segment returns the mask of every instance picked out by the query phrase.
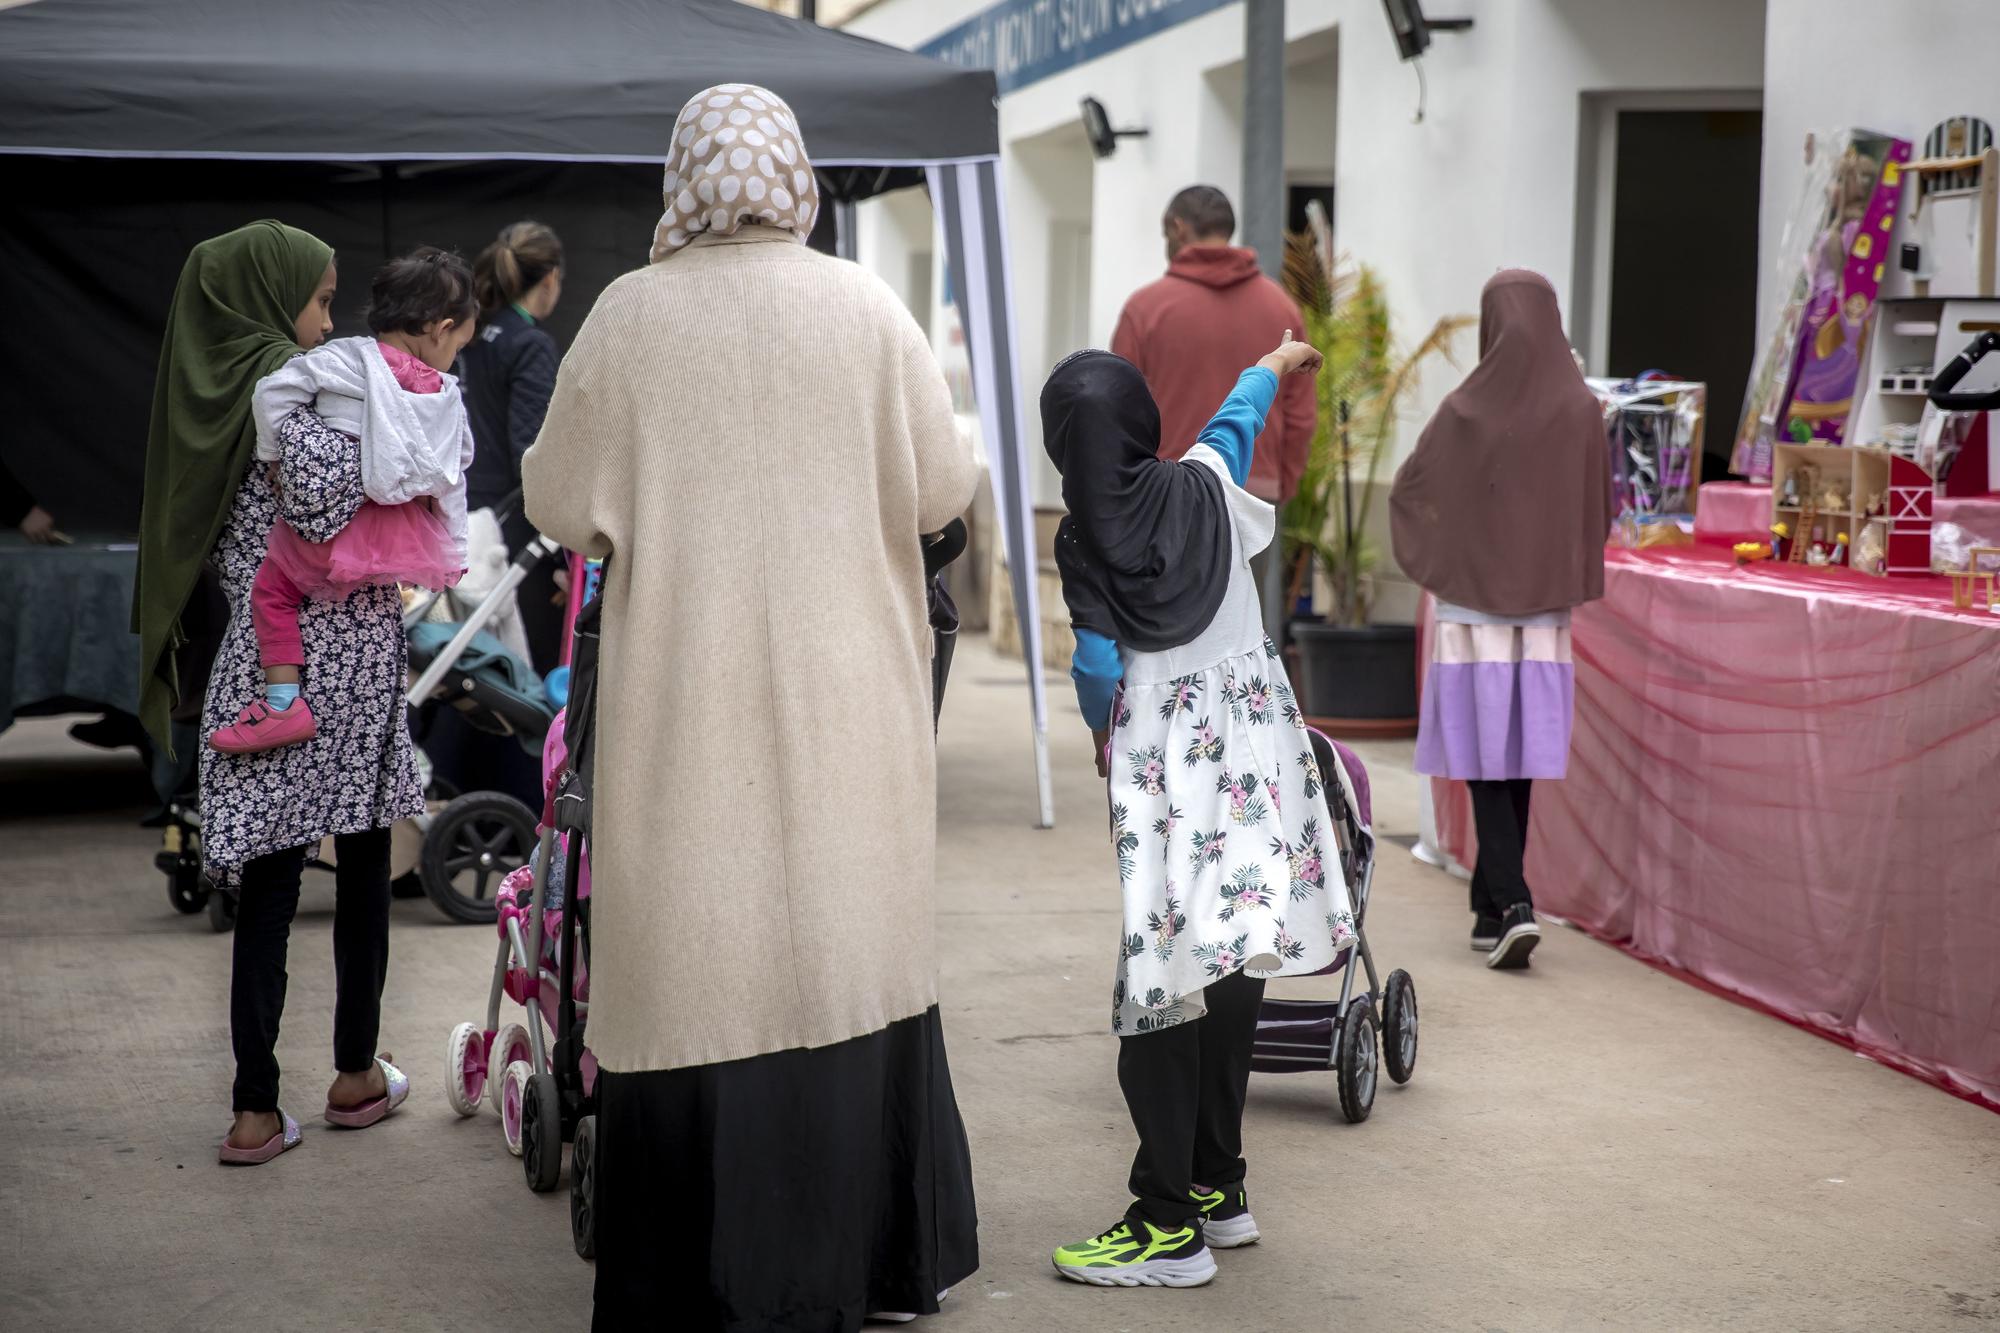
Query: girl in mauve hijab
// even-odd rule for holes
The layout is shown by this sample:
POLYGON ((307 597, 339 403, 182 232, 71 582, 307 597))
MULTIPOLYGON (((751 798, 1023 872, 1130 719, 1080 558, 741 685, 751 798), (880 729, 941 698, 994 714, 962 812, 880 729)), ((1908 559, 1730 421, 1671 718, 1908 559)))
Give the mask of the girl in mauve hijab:
POLYGON ((1495 969, 1525 967, 1540 936, 1523 867, 1532 781, 1565 777, 1573 715, 1570 609, 1603 595, 1603 548, 1612 516, 1608 452, 1601 408, 1583 381, 1564 333, 1555 292, 1545 278, 1526 270, 1504 270, 1488 282, 1481 297, 1480 364, 1440 407, 1396 478, 1391 499, 1392 534, 1397 563, 1436 598, 1436 630, 1421 703, 1417 771, 1469 783, 1480 849, 1471 888, 1472 944, 1495 969))

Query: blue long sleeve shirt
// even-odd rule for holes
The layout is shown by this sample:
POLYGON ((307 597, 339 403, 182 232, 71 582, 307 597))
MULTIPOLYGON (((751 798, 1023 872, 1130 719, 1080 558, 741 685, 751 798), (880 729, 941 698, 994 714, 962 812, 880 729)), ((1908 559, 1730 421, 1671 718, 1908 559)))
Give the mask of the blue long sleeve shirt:
MULTIPOLYGON (((1239 487, 1247 483, 1254 456, 1255 442, 1277 393, 1279 376, 1265 367, 1253 366, 1242 373, 1234 389, 1198 437, 1198 443, 1210 446, 1224 461, 1231 477, 1239 487)), ((1116 642, 1093 630, 1079 627, 1075 630, 1076 644, 1071 671, 1084 720, 1094 730, 1104 730, 1109 726, 1111 705, 1123 675, 1123 662, 1116 642)))

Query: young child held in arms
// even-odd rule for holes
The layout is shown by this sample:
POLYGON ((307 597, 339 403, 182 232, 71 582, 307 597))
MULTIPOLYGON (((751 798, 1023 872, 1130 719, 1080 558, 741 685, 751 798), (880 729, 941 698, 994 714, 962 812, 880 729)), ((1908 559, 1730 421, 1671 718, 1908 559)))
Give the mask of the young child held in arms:
POLYGON ((266 679, 265 694, 208 739, 214 750, 234 754, 260 752, 314 738, 316 720, 301 693, 302 646, 298 618, 304 599, 342 600, 360 586, 403 583, 441 590, 455 585, 467 567, 466 472, 473 455, 473 440, 456 378, 445 372, 472 336, 478 307, 470 270, 461 258, 433 247, 422 247, 383 266, 373 279, 367 320, 372 336, 339 339, 306 353, 258 383, 253 397, 257 461, 274 466, 281 452, 275 430, 293 411, 311 407, 333 428, 358 440, 366 501, 332 541, 309 543, 281 520, 273 525, 251 595, 251 611, 266 679))
POLYGON ((1247 1245, 1260 1237, 1247 1205, 1241 1122, 1264 978, 1318 972, 1355 938, 1324 795, 1325 783, 1277 648, 1266 638, 1250 558, 1274 540, 1275 510, 1245 490, 1256 439, 1284 374, 1318 372, 1320 354, 1286 335, 1277 349, 1248 370, 1181 461, 1160 460, 1160 414, 1138 369, 1110 352, 1083 351, 1058 364, 1040 398, 1047 449, 1060 474, 1068 511, 1055 541, 1063 592, 1078 643, 1073 674, 1108 795, 1123 904, 1109 1027, 1119 1039, 1118 1077, 1140 1142, 1128 1183, 1135 1202, 1110 1230, 1053 1252, 1062 1276, 1098 1286, 1199 1286, 1217 1273, 1211 1249, 1247 1245))

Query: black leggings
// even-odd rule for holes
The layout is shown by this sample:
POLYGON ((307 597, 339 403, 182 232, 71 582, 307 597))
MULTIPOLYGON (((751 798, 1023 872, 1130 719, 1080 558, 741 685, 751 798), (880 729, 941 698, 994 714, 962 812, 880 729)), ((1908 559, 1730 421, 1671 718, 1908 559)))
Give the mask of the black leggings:
MULTIPOLYGON (((278 1110, 279 1068, 275 1053, 287 984, 286 960, 290 925, 296 912, 308 848, 302 847, 258 857, 243 866, 233 950, 230 1013, 236 1069, 232 1108, 238 1112, 268 1112, 278 1110)), ((390 833, 386 828, 336 836, 336 902, 333 934, 337 995, 333 1026, 335 1067, 342 1072, 365 1072, 374 1061, 388 957, 390 833)))
POLYGON ((1523 869, 1529 823, 1532 782, 1528 779, 1468 782, 1478 841, 1476 865, 1470 888, 1470 907, 1477 916, 1500 917, 1513 905, 1533 902, 1523 869))
POLYGON ((1189 1195, 1194 1182, 1213 1190, 1234 1186, 1246 1178, 1241 1128, 1257 1020, 1265 982, 1240 971, 1211 984, 1202 992, 1208 1008, 1204 1017, 1153 1032, 1120 1037, 1117 1075, 1140 1140, 1129 1183, 1134 1200, 1128 1215, 1171 1231, 1189 1223, 1200 1211, 1189 1195))

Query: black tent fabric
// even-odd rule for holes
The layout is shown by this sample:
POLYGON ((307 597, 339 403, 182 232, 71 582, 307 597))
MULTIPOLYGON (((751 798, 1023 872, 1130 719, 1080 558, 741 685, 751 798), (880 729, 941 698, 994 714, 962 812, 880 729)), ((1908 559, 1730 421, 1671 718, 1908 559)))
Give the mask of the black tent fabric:
POLYGON ((736 79, 772 87, 798 112, 825 197, 844 202, 929 179, 946 197, 938 216, 964 287, 957 300, 976 356, 973 389, 996 488, 1031 688, 1041 823, 1052 823, 1030 486, 1021 441, 994 77, 725 0, 68 0, 33 0, 0 12, 0 374, 0 457, 70 530, 121 533, 136 527, 147 415, 164 316, 184 257, 195 242, 267 215, 313 231, 336 247, 342 264, 335 333, 358 333, 369 273, 383 259, 423 242, 475 254, 504 223, 529 216, 553 224, 566 242, 565 298, 549 328, 561 345, 610 279, 646 260, 668 132, 688 96, 713 83, 736 79))
POLYGON ((342 257, 336 335, 359 333, 369 274, 379 262, 420 243, 476 254, 505 223, 530 216, 556 227, 567 248, 566 296, 549 329, 562 346, 601 288, 646 259, 668 133, 687 96, 724 77, 777 88, 798 112, 827 195, 849 199, 914 183, 926 165, 998 153, 993 77, 725 0, 427 0, 338 0, 273 4, 266 0, 37 0, 0 12, 0 332, 0 458, 67 524, 80 530, 128 531, 136 524, 146 419, 162 319, 190 246, 258 217, 273 216, 321 235, 342 257))
POLYGON ((726 0, 428 0, 416 4, 371 0, 37 0, 0 13, 0 151, 49 155, 252 157, 373 161, 463 159, 659 162, 668 130, 688 96, 724 78, 759 83, 780 92, 798 114, 817 162, 851 164, 939 162, 994 154, 999 146, 994 77, 726 0))
POLYGON ((420 244, 435 244, 471 257, 507 223, 530 216, 554 226, 566 247, 565 299, 545 325, 563 348, 605 284, 643 263, 660 207, 659 167, 638 165, 508 163, 344 165, 327 163, 95 160, 16 157, 0 162, 0 310, 0 458, 69 531, 117 534, 136 530, 148 416, 164 318, 182 265, 194 243, 267 215, 311 231, 335 247, 340 280, 335 306, 336 337, 361 333, 370 275, 381 262, 420 244))

